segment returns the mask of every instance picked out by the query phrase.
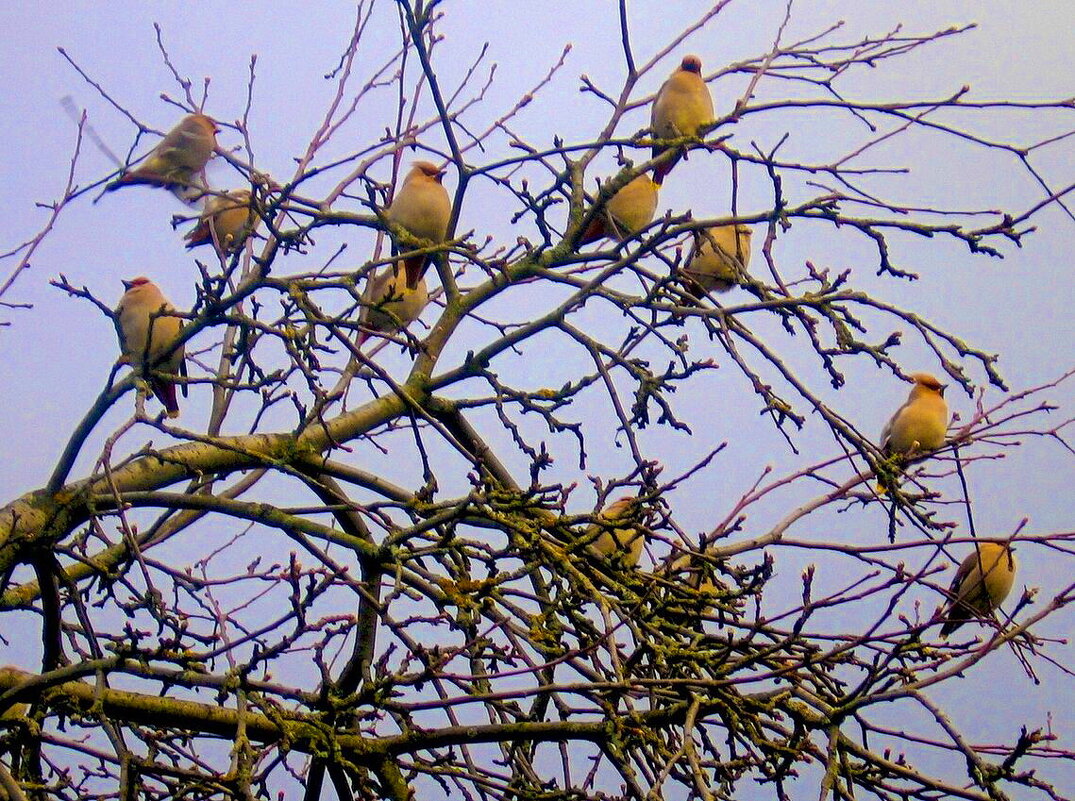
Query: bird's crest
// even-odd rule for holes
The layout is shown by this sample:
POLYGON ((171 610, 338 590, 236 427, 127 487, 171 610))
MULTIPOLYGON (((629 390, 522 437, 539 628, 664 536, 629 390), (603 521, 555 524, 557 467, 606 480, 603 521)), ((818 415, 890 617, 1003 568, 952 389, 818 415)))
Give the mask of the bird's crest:
POLYGON ((684 71, 700 74, 701 70, 701 61, 699 57, 695 55, 688 55, 683 58, 681 65, 681 69, 684 71))

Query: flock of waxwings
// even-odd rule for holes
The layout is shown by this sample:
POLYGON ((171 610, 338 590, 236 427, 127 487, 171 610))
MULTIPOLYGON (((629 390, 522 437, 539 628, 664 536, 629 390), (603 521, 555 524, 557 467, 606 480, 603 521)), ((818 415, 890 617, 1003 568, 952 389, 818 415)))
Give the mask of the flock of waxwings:
MULTIPOLYGON (((259 224, 257 204, 249 190, 218 192, 204 188, 204 168, 216 149, 217 126, 211 118, 198 112, 182 119, 136 168, 125 171, 106 189, 141 184, 181 191, 201 186, 204 205, 196 227, 185 236, 188 248, 211 244, 224 256, 239 250, 259 224)), ((183 323, 153 281, 140 277, 127 281, 115 318, 122 354, 119 360, 136 370, 164 406, 170 419, 178 416, 177 385, 186 396, 186 371, 183 347, 175 344, 183 323)), ((942 636, 946 636, 966 622, 991 617, 1013 587, 1016 564, 1011 542, 979 541, 957 569, 943 614, 942 636)), ((943 446, 949 417, 943 386, 932 374, 915 373, 910 396, 884 427, 879 447, 897 468, 908 459, 925 457, 943 446)), ((373 332, 397 333, 419 317, 429 298, 424 275, 431 256, 427 253, 401 257, 401 261, 372 279, 363 311, 358 346, 373 332)), ((414 162, 383 217, 427 248, 445 243, 452 213, 451 201, 442 183, 444 170, 427 161, 414 162)), ((651 111, 651 133, 660 140, 700 137, 715 121, 712 99, 697 56, 687 56, 657 92, 651 111)), ((750 258, 750 228, 741 224, 710 227, 697 232, 692 250, 679 278, 692 295, 727 291, 745 278, 750 258)), ((675 150, 649 174, 642 173, 613 194, 577 241, 582 246, 607 237, 623 241, 639 232, 654 219, 661 185, 688 146, 664 147, 654 146, 653 157, 675 150)), ((590 552, 633 569, 638 564, 644 542, 644 528, 622 524, 638 523, 638 499, 627 497, 607 505, 587 531, 590 552)), ((684 554, 670 564, 671 572, 688 569, 691 554, 684 554)))

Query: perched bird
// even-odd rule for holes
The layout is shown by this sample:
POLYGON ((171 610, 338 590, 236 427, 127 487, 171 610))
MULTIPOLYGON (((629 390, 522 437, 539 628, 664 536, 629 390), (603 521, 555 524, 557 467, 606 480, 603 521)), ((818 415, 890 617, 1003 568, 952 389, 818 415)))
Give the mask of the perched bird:
POLYGON ((710 578, 706 577, 705 572, 702 568, 705 563, 705 557, 689 552, 682 552, 667 564, 666 573, 679 579, 694 591, 700 591, 708 593, 716 592, 716 586, 710 578))
POLYGON ((603 212, 595 215, 579 241, 580 245, 590 244, 607 236, 621 241, 635 234, 651 222, 655 214, 658 200, 658 186, 647 174, 641 174, 626 184, 607 201, 603 212))
POLYGON ((944 615, 945 621, 940 634, 945 638, 969 620, 986 617, 996 610, 1005 599, 1013 586, 1016 567, 1016 561, 1011 543, 980 542, 975 544, 975 550, 965 558, 958 568, 949 591, 949 600, 944 615))
POLYGON ((125 185, 144 184, 169 188, 190 188, 195 182, 195 176, 203 171, 216 146, 217 124, 208 116, 199 113, 186 116, 175 126, 136 168, 124 172, 121 176, 106 187, 106 191, 113 191, 125 185))
MULTIPOLYGON (((708 88, 701 76, 701 61, 696 55, 686 55, 681 64, 664 83, 656 95, 651 112, 651 129, 658 139, 670 139, 698 135, 701 128, 715 120, 712 98, 708 88)), ((654 181, 660 185, 679 159, 678 155, 654 170, 654 181)), ((652 152, 654 158, 669 148, 654 146, 652 152)))
POLYGON ((603 558, 618 558, 626 567, 633 568, 638 564, 645 539, 643 530, 637 526, 638 520, 638 498, 628 496, 619 499, 604 508, 587 528, 585 534, 591 552, 603 558), (613 527, 618 523, 637 524, 626 527, 613 527))
POLYGON ((233 253, 241 248, 248 235, 252 233, 260 221, 252 199, 251 191, 245 188, 208 196, 205 201, 204 207, 197 224, 184 238, 188 249, 212 243, 221 254, 233 253))
POLYGON ((363 307, 360 318, 361 325, 371 330, 361 330, 356 344, 360 347, 372 332, 393 333, 400 331, 418 318, 429 300, 427 287, 424 277, 420 278, 416 287, 412 289, 407 288, 397 263, 392 269, 382 271, 372 279, 372 284, 367 294, 367 305, 363 307))
POLYGON ((671 621, 683 625, 687 625, 710 613, 715 599, 721 595, 725 588, 714 575, 704 555, 684 551, 667 563, 663 572, 670 581, 664 592, 665 605, 664 616, 671 621))
MULTIPOLYGON (((12 665, 0 666, 0 694, 35 676, 12 665)), ((14 702, 0 714, 0 725, 23 722, 29 711, 29 705, 22 702, 14 702)))
MULTIPOLYGON (((399 226, 416 238, 438 244, 445 241, 452 212, 451 202, 442 182, 445 172, 428 161, 418 161, 413 164, 385 214, 388 221, 399 226)), ((410 289, 416 288, 425 271, 429 258, 428 254, 405 259, 406 285, 410 289)))
POLYGON ((0 726, 4 722, 18 722, 24 720, 29 711, 29 705, 21 702, 17 702, 10 705, 0 716, 0 726))
MULTIPOLYGON (((122 282, 126 290, 117 307, 115 320, 122 355, 120 361, 129 364, 147 380, 153 392, 165 407, 169 418, 178 418, 179 411, 174 381, 159 375, 157 371, 187 377, 183 346, 172 347, 182 328, 182 319, 170 313, 175 311, 156 285, 145 276, 122 282)), ((183 395, 188 395, 185 383, 182 387, 183 395)))
MULTIPOLYGON (((949 415, 947 404, 943 397, 945 386, 929 373, 915 373, 910 376, 914 384, 907 400, 886 424, 881 435, 880 448, 885 456, 901 458, 932 452, 944 444, 949 415)), ((875 487, 878 494, 883 494, 888 490, 882 482, 875 487)))
POLYGON ((737 224, 710 227, 696 232, 694 246, 687 264, 680 272, 686 280, 689 291, 707 294, 712 291, 723 293, 740 283, 750 262, 751 230, 747 225, 737 224))
POLYGON ((949 419, 948 406, 943 396, 946 386, 940 383, 933 375, 925 373, 915 373, 910 376, 914 384, 907 400, 886 424, 881 435, 880 448, 886 456, 899 455, 903 456, 933 451, 943 446, 949 419))

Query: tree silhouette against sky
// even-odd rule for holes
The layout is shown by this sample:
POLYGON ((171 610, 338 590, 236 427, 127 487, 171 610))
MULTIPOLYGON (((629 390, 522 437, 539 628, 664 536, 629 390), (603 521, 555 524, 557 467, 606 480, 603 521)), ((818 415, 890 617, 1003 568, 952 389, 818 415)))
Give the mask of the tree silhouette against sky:
MULTIPOLYGON (((498 38, 487 48, 455 35, 483 17, 477 6, 399 1, 357 4, 323 80, 296 115, 258 126, 262 62, 251 57, 244 98, 225 104, 211 82, 188 79, 166 19, 156 30, 160 61, 175 80, 152 118, 174 118, 159 131, 97 67, 64 50, 77 121, 68 185, 36 233, 5 256, 2 337, 33 349, 29 319, 70 317, 69 351, 41 353, 83 410, 78 421, 33 412, 57 438, 47 479, 24 478, 0 514, 0 670, 0 793, 12 799, 154 798, 569 799, 630 798, 1064 798, 1073 784, 1071 735, 1022 703, 1043 681, 1047 709, 1070 723, 1071 531, 1027 521, 1036 506, 1005 470, 1013 454, 1031 453, 1070 476, 1068 347, 1045 380, 1009 388, 997 352, 935 316, 951 306, 971 318, 1007 313, 946 264, 991 265, 1032 237, 1043 215, 1070 227, 1070 186, 1052 165, 1072 130, 1072 100, 983 100, 961 85, 932 96, 891 89, 909 59, 942 59, 974 26, 919 32, 881 27, 866 36, 787 7, 766 23, 767 50, 726 62, 714 44, 735 4, 721 2, 665 31, 625 3, 586 30, 616 57, 591 68, 559 41, 530 56, 525 76, 496 68, 515 43, 498 38), (241 247, 182 249, 200 211, 153 187, 101 190, 185 114, 202 111, 219 123, 217 152, 206 173, 210 194, 249 189, 257 226, 241 247), (130 370, 79 367, 84 323, 106 362, 118 357, 111 328, 121 275, 154 279, 183 315, 189 398, 172 421, 130 370), (949 604, 951 575, 979 539, 1014 543, 1022 566, 1003 608, 941 639, 939 608, 949 604), (955 416, 942 449, 901 461, 878 451, 879 424, 905 400, 909 373, 926 370, 944 380, 955 416), (687 53, 700 55, 717 117, 701 134, 655 144, 648 113, 656 90, 687 53), (414 160, 441 166, 454 211, 445 243, 416 240, 384 216, 414 160), (431 299, 418 322, 368 336, 371 279, 394 268, 394 251, 427 254, 431 299), (681 272, 710 227, 748 225, 749 251, 726 292, 703 295, 681 272), (579 245, 619 189, 673 160, 652 221, 639 232, 579 245), (47 258, 69 217, 129 243, 106 273, 47 258), (948 171, 980 172, 986 163, 995 186, 1028 186, 1032 200, 1008 205, 944 183, 948 171), (594 553, 598 537, 624 527, 645 537, 641 562, 594 553), (104 113, 124 122, 125 147, 109 172, 99 129, 104 113), (297 128, 314 133, 291 162, 260 155, 297 128), (29 310, 23 295, 44 270, 56 288, 29 310), (599 511, 628 496, 621 518, 599 511), (1025 566, 1050 563, 1048 580, 1025 566)), ((1046 351, 1049 326, 1019 308, 1023 341, 1046 351)))

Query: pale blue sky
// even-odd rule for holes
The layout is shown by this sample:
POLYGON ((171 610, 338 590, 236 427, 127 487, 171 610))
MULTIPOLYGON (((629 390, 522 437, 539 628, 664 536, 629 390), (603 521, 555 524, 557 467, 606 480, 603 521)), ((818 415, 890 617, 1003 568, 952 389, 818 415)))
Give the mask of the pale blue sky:
MULTIPOLYGON (((206 112, 229 121, 243 112, 250 54, 259 54, 251 124, 256 164, 277 177, 289 177, 335 86, 323 79, 347 43, 351 20, 345 4, 264 3, 230 7, 124 1, 106 3, 1 4, 0 91, 7 113, 0 117, 0 202, 5 218, 1 251, 39 231, 46 213, 33 205, 57 197, 65 179, 76 129, 59 102, 70 95, 111 149, 125 155, 134 129, 68 66, 55 49, 60 45, 122 104, 157 129, 169 128, 179 115, 158 96, 179 93, 157 55, 152 22, 158 21, 176 66, 196 80, 213 76, 206 112)), ((0 497, 6 500, 43 484, 68 434, 102 386, 117 355, 113 329, 95 309, 47 286, 60 272, 112 303, 121 295, 120 278, 150 274, 180 308, 192 303, 195 270, 168 218, 188 210, 165 194, 132 188, 92 204, 85 197, 68 209, 6 300, 33 303, 33 311, 1 310, 0 393, 0 440, 9 447, 0 464, 0 497)), ((1005 260, 971 256, 960 246, 910 237, 893 238, 899 263, 923 276, 913 284, 876 279, 872 251, 848 232, 799 224, 778 240, 774 252, 782 264, 851 269, 858 285, 913 309, 979 347, 1001 353, 1000 370, 1016 391, 1054 379, 1074 365, 1070 247, 1075 223, 1055 206, 1039 214, 1021 249, 1005 247, 1005 260)), ((857 76, 850 83, 856 99, 938 98, 970 84, 972 99, 1040 100, 1075 96, 1071 63, 1073 19, 1070 2, 988 3, 951 1, 886 3, 797 2, 788 40, 845 18, 849 31, 883 33, 901 20, 914 33, 974 21, 980 29, 857 76)), ((554 135, 580 142, 600 130, 605 110, 577 90, 580 73, 613 91, 624 71, 612 2, 494 2, 448 2, 438 63, 444 83, 452 87, 487 39, 498 68, 490 98, 472 115, 476 123, 495 118, 544 76, 568 41, 574 48, 553 84, 511 123, 534 143, 549 145, 554 135)), ((832 455, 832 441, 813 420, 798 442, 804 456, 795 458, 777 434, 760 427, 750 389, 730 364, 698 383, 698 396, 677 399, 697 428, 692 438, 650 428, 641 440, 666 458, 672 475, 725 439, 734 439, 713 488, 710 477, 671 499, 680 521, 693 533, 708 528, 769 463, 780 472, 803 459, 832 455)), ((914 135, 870 152, 869 165, 913 165, 911 175, 878 180, 873 187, 908 202, 1023 211, 1043 195, 1009 154, 957 149, 941 138, 914 135)), ((1024 516, 1032 534, 1072 529, 1072 457, 1053 443, 1034 441, 971 477, 980 532, 1008 535, 1024 516)), ((936 696, 971 722, 971 740, 1014 739, 1019 725, 1045 727, 1047 709, 1062 740, 1072 742, 1071 678, 1040 662, 1043 686, 1029 684, 1009 653, 999 653, 936 696)), ((783 2, 737 2, 681 49, 701 55, 706 72, 765 51, 775 35, 783 2)), ((864 432, 876 433, 907 392, 904 385, 863 363, 847 367, 848 386, 836 393, 797 343, 787 343, 800 370, 864 432)), ((773 144, 783 131, 792 131, 785 155, 835 156, 865 135, 863 130, 773 116, 744 119, 732 132, 737 143, 773 144)), ((709 216, 728 213, 728 173, 694 156, 668 180, 659 207, 709 216)), ((705 4, 650 0, 630 3, 635 54, 644 61, 705 4)), ((500 198, 478 187, 468 198, 458 227, 510 243, 518 235, 500 198)), ((1023 546, 1019 584, 1040 587, 1040 604, 1070 582, 1073 558, 1023 546)), ((372 95, 328 151, 339 156, 376 138, 391 121, 392 91, 372 95)), ((975 129, 1002 140, 1024 144, 1074 126, 1072 112, 1036 129, 1025 114, 1011 112, 975 129)), ((527 386, 554 385, 573 364, 551 347, 531 350, 516 365, 527 386)), ((1035 153, 1033 164, 1059 188, 1075 180, 1075 139, 1035 153)), ((614 477, 626 470, 626 455, 595 437, 587 473, 614 477)), ((744 170, 739 210, 764 213, 771 198, 763 175, 744 170)), ((108 432, 130 414, 126 402, 100 425, 74 475, 88 472, 108 432)), ((830 517, 794 530, 795 539, 836 540, 850 536, 830 517)), ((76 174, 80 183, 100 179, 111 167, 87 142, 76 174)), ((367 43, 359 70, 382 63, 398 38, 394 29, 367 43)), ((718 110, 729 107, 748 81, 736 74, 713 85, 718 110)), ((793 580, 816 553, 781 549, 777 568, 793 580)), ((328 232, 308 260, 281 263, 303 271, 322 263, 342 235, 328 232)), ((195 388, 181 422, 204 426, 209 394, 195 388)), ((368 468, 383 468, 410 487, 414 471, 371 453, 368 468)), ((562 436, 558 476, 586 485, 562 436)), ((674 56, 647 77, 638 95, 655 90, 678 59, 674 56)), ((1056 421, 1072 415, 1070 383, 1047 396, 1063 406, 1056 421)), ((514 300, 491 308, 505 318, 525 317, 532 309, 514 300)), ((358 266, 368 254, 371 239, 357 239, 343 258, 358 266)), ((236 174, 218 162, 208 173, 215 185, 236 185, 236 174)), ((0 661, 33 665, 34 655, 0 645, 0 661)), ((909 371, 921 367, 924 351, 910 343, 899 358, 909 371)), ((1073 615, 1056 616, 1044 630, 1068 637, 1073 615)), ((838 568, 820 565, 818 582, 835 586, 844 580, 838 568)), ((953 411, 968 415, 973 401, 952 390, 953 411)), ((161 435, 142 431, 124 440, 131 450, 161 435)), ((772 98, 784 88, 763 80, 757 95, 772 98)), ((1056 647, 1052 654, 1071 668, 1070 644, 1056 647)), ((630 119, 626 136, 647 124, 641 110, 630 119)), ((401 370, 406 362, 385 350, 385 358, 401 370)), ((695 329, 692 348, 710 347, 695 329)), ((857 536, 884 538, 880 514, 876 531, 857 536)), ((1 281, 13 262, 0 262, 1 281)), ((221 144, 238 144, 232 131, 221 144)))

